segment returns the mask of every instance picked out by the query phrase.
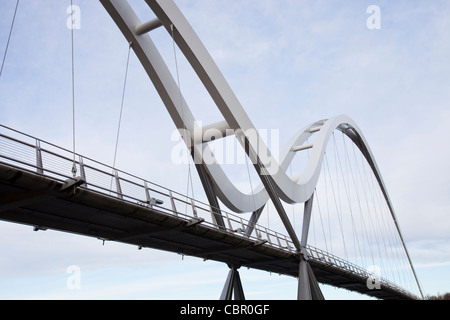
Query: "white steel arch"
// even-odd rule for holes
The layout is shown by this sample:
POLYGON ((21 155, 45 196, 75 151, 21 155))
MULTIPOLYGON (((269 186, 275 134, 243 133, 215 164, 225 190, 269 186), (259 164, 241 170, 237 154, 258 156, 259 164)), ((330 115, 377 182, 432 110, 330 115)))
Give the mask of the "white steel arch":
POLYGON ((253 164, 256 165, 260 176, 267 176, 271 181, 278 196, 287 203, 304 203, 309 199, 314 191, 319 175, 325 149, 332 132, 337 129, 347 134, 362 151, 375 174, 388 201, 387 193, 369 147, 361 131, 353 120, 344 115, 313 123, 298 132, 288 143, 279 157, 279 164, 273 157, 240 103, 206 49, 179 9, 172 0, 145 0, 159 19, 141 23, 128 2, 120 0, 101 0, 133 48, 159 93, 176 126, 179 130, 192 154, 195 163, 201 165, 211 177, 215 193, 226 206, 236 212, 251 212, 260 208, 269 200, 269 194, 261 183, 253 194, 244 193, 234 186, 211 153, 204 134, 209 131, 222 133, 221 137, 232 131, 245 149, 253 164), (224 118, 224 121, 201 128, 197 127, 197 122, 179 90, 178 86, 150 37, 146 32, 163 25, 174 39, 211 95, 224 118), (295 153, 307 148, 311 148, 310 159, 303 172, 291 177, 285 173, 295 153), (313 145, 303 145, 313 133, 317 136, 313 145), (206 156, 209 161, 203 161, 206 156))
POLYGON ((157 18, 147 22, 141 22, 127 0, 100 0, 130 44, 154 85, 191 153, 210 201, 217 206, 213 198, 218 197, 227 207, 236 212, 255 212, 262 209, 269 199, 273 202, 288 233, 299 251, 306 245, 306 238, 301 244, 279 200, 289 203, 308 203, 312 198, 320 173, 326 148, 333 131, 339 130, 346 134, 361 151, 375 175, 390 210, 414 274, 414 270, 394 213, 393 207, 379 170, 367 142, 357 124, 347 116, 343 115, 315 122, 300 130, 287 144, 281 153, 277 162, 261 137, 217 66, 199 38, 173 0, 145 0, 157 18), (185 56, 209 93, 223 117, 223 121, 199 128, 193 115, 181 93, 179 88, 162 57, 148 33, 157 27, 164 27, 185 56), (209 138, 202 134, 208 130, 221 133, 220 137, 233 133, 248 155, 260 177, 261 183, 252 194, 243 193, 232 183, 214 158, 208 145, 209 138), (310 156, 304 171, 292 177, 286 174, 288 168, 296 153, 310 148, 310 156), (314 134, 314 143, 310 145, 304 143, 314 134), (207 155, 209 162, 204 161, 207 155))

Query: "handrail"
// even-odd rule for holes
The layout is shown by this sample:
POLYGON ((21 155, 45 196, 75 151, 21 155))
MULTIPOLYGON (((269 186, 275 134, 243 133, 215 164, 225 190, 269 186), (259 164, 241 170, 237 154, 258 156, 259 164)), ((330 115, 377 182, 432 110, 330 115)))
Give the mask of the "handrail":
MULTIPOLYGON (((254 225, 252 235, 245 234, 245 230, 251 225, 250 221, 234 214, 211 206, 201 201, 186 196, 180 193, 97 161, 90 158, 75 154, 79 160, 75 162, 76 166, 85 173, 84 183, 80 188, 88 189, 132 203, 157 209, 165 213, 180 216, 187 220, 194 218, 204 218, 203 224, 222 231, 257 241, 265 240, 270 243, 273 247, 295 253, 293 244, 287 236, 258 224, 254 225), (226 227, 219 227, 211 213, 220 211, 226 220, 226 227), (187 209, 183 214, 180 209, 175 211, 173 207, 187 209), (153 204, 147 198, 147 194, 152 195, 153 204)), ((48 176, 62 182, 73 178, 72 172, 73 158, 73 152, 48 142, 23 133, 0 124, 0 128, 6 129, 10 134, 8 135, 0 133, 0 161, 41 175, 48 176), (12 137, 11 133, 18 134, 22 138, 12 137), (49 146, 60 152, 49 150, 49 146), (22 140, 25 138, 32 140, 27 142, 22 140)))

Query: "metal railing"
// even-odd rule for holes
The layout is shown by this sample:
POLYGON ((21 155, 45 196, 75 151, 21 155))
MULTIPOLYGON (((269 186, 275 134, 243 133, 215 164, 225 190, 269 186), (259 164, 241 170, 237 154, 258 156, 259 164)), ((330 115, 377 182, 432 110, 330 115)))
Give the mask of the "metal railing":
MULTIPOLYGON (((195 219, 203 225, 239 237, 250 239, 290 253, 298 254, 297 250, 289 237, 259 224, 252 224, 244 218, 221 209, 211 207, 210 205, 146 180, 91 159, 72 152, 68 150, 2 125, 0 125, 0 163, 4 164, 50 178, 63 183, 74 178, 74 172, 83 180, 79 188, 83 188, 134 204, 142 206, 189 221, 195 219), (219 226, 215 218, 219 211, 226 226, 219 226)), ((373 275, 363 268, 320 249, 307 245, 306 252, 308 259, 328 267, 338 268, 340 271, 355 275, 363 279, 368 279, 373 275)), ((411 295, 386 279, 380 279, 382 285, 393 289, 406 295, 411 295)))
POLYGON ((131 174, 122 171, 87 157, 82 156, 48 142, 38 139, 2 125, 0 125, 0 162, 15 167, 47 177, 63 183, 75 178, 75 173, 84 182, 78 187, 120 199, 124 201, 146 207, 187 220, 197 219, 204 225, 241 237, 257 241, 262 241, 281 250, 296 252, 295 248, 289 237, 278 232, 257 224, 252 224, 244 218, 221 209, 211 207, 210 205, 131 174), (225 226, 219 226, 214 215, 220 212, 222 216, 225 226), (252 230, 251 234, 246 230, 252 230))
POLYGON ((400 287, 396 285, 391 281, 380 276, 380 275, 369 272, 368 270, 348 261, 330 253, 315 247, 311 246, 307 246, 306 250, 307 252, 308 259, 325 266, 339 269, 339 271, 356 276, 366 281, 377 281, 380 286, 384 288, 389 288, 393 291, 398 292, 413 299, 418 299, 418 297, 414 295, 400 287))

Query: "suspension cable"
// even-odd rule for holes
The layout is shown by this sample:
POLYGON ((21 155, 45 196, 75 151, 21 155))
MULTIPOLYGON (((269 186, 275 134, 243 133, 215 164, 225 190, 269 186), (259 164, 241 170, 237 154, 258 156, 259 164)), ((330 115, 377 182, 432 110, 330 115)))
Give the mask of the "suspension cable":
POLYGON ((0 71, 0 76, 1 78, 2 74, 6 58, 10 42, 12 34, 14 27, 16 17, 20 0, 17 0, 17 1, 13 18, 11 25, 9 34, 3 58, 0 71))
MULTIPOLYGON (((320 222, 322 232, 324 241, 326 251, 329 252, 328 244, 325 231, 322 215, 322 211, 320 207, 319 195, 319 191, 318 193, 316 188, 314 194, 317 200, 316 203, 318 210, 320 222)), ((331 238, 330 241, 331 243, 331 238)))
POLYGON ((123 86, 122 96, 121 103, 119 118, 118 126, 117 130, 115 148, 113 163, 113 168, 115 168, 117 153, 118 149, 118 145, 120 133, 122 118, 124 104, 126 88, 128 75, 129 68, 130 56, 132 46, 132 42, 129 43, 129 44, 127 60, 125 74, 123 86))
MULTIPOLYGON (((72 127, 73 149, 73 162, 72 173, 75 178, 77 171, 75 155, 76 157, 76 130, 75 107, 75 68, 74 45, 74 26, 73 15, 71 18, 71 54, 71 65, 72 71, 71 69, 72 77, 72 127)), ((73 11, 73 0, 71 0, 71 8, 73 11)), ((73 14, 73 12, 70 13, 73 14)))
POLYGON ((342 168, 339 161, 339 168, 337 159, 340 160, 337 152, 335 135, 333 131, 333 147, 336 171, 337 176, 336 181, 336 189, 334 186, 331 174, 330 166, 328 162, 328 157, 325 153, 325 159, 329 178, 331 187, 339 224, 342 241, 345 255, 348 260, 348 253, 344 235, 344 226, 342 218, 343 211, 342 208, 340 190, 339 178, 338 176, 340 171, 343 176, 342 171, 337 169, 342 168), (336 192, 338 193, 336 196, 336 192))
MULTIPOLYGON (((175 40, 174 29, 174 25, 172 24, 170 25, 171 31, 172 41, 174 56, 176 72, 177 81, 179 97, 179 101, 181 109, 181 115, 183 123, 184 123, 184 108, 181 90, 180 78, 179 71, 177 55, 176 50, 175 40)), ((186 197, 188 197, 189 191, 189 186, 190 184, 192 194, 192 198, 194 198, 194 193, 192 177, 191 168, 191 164, 189 154, 187 155, 188 169, 188 175, 187 188, 186 197)), ((186 211, 187 209, 187 201, 186 203, 186 211)), ((186 130, 188 129, 186 128, 182 128, 186 130)))
MULTIPOLYGON (((344 165, 346 169, 347 182, 348 190, 348 198, 350 203, 350 196, 352 193, 352 186, 354 189, 354 196, 353 201, 356 197, 357 204, 357 208, 359 211, 360 220, 363 232, 362 237, 366 242, 366 246, 364 247, 368 252, 371 259, 372 264, 370 265, 375 265, 374 253, 374 249, 372 248, 370 234, 365 219, 365 215, 362 210, 360 197, 357 184, 355 178, 354 168, 350 162, 349 156, 349 152, 347 148, 345 133, 341 132, 342 143, 344 148, 344 165)), ((370 214, 368 223, 370 228, 370 214)), ((351 210, 352 215, 354 210, 351 210)), ((357 210, 354 211, 358 212, 357 210)))

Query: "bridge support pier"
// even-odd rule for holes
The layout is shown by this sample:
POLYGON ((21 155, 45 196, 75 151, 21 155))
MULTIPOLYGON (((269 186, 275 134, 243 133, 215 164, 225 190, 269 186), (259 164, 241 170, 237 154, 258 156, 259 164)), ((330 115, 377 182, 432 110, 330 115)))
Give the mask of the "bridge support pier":
POLYGON ((233 294, 234 292, 234 300, 245 300, 245 298, 243 289, 238 270, 239 269, 234 266, 230 266, 230 270, 220 298, 220 300, 232 300, 233 294))
POLYGON ((298 289, 298 300, 324 300, 324 297, 321 291, 317 280, 311 267, 308 262, 307 258, 307 254, 306 247, 308 235, 311 216, 313 199, 314 199, 314 193, 309 200, 305 202, 303 221, 302 238, 301 237, 302 248, 300 256, 299 272, 298 289))
POLYGON ((322 293, 317 280, 309 263, 302 256, 301 258, 299 268, 298 293, 298 300, 324 300, 324 297, 322 293))

